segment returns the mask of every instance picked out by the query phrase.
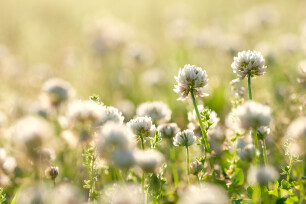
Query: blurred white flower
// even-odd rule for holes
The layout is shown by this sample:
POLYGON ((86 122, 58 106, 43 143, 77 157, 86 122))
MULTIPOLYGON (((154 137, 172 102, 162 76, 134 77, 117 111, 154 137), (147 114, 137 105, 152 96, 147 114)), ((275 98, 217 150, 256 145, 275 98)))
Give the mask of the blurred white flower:
POLYGON ((181 132, 178 132, 174 138, 173 139, 173 145, 176 146, 191 146, 197 139, 195 135, 194 137, 194 132, 192 130, 188 129, 185 130, 181 132))
POLYGON ((135 153, 136 163, 144 172, 148 172, 152 173, 157 171, 165 160, 163 154, 162 154, 158 151, 154 149, 149 149, 151 150, 139 151, 138 151, 135 153))
POLYGON ((298 64, 299 77, 298 80, 299 83, 306 85, 306 60, 304 60, 302 61, 298 64))
POLYGON ((270 107, 266 106, 254 101, 247 101, 241 105, 237 107, 237 114, 240 121, 241 126, 246 129, 251 128, 257 128, 263 126, 268 126, 271 120, 272 120, 271 111, 270 107))
POLYGON ((270 182, 272 182, 278 179, 279 178, 279 174, 278 173, 273 166, 266 166, 268 167, 263 166, 259 167, 255 166, 251 166, 248 171, 248 174, 247 179, 249 183, 250 184, 255 185, 253 184, 266 185, 270 182))
POLYGON ((50 142, 50 139, 53 135, 53 131, 51 127, 48 122, 41 118, 32 116, 28 116, 18 120, 14 125, 12 129, 12 142, 21 150, 23 150, 33 157, 38 156, 39 150, 45 145, 47 141, 50 142))
POLYGON ((204 168, 204 165, 199 161, 197 160, 193 162, 190 164, 190 173, 196 175, 204 168))
POLYGON ((135 163, 134 153, 130 150, 118 149, 119 150, 115 150, 112 154, 112 160, 115 166, 116 166, 122 169, 127 169, 133 166, 135 163))
POLYGON ((124 185, 118 184, 114 184, 111 186, 107 186, 103 192, 103 199, 103 203, 110 204, 143 204, 143 201, 142 190, 140 186, 133 184, 128 184, 124 185))
POLYGON ((42 90, 46 95, 50 104, 56 106, 66 101, 75 95, 75 92, 71 85, 67 82, 61 79, 55 78, 51 78, 53 79, 50 79, 43 84, 42 90))
POLYGON ((250 162, 255 158, 256 154, 256 149, 254 145, 252 144, 246 144, 244 147, 240 148, 238 148, 238 154, 241 160, 248 162, 250 162))
POLYGON ((289 149, 293 155, 300 155, 305 153, 306 143, 306 117, 299 117, 292 121, 288 128, 285 134, 284 140, 288 139, 292 140, 290 142, 289 149))
POLYGON ((180 129, 176 123, 164 123, 166 124, 162 124, 157 127, 158 132, 159 132, 161 137, 163 138, 167 138, 172 139, 180 130, 180 129))
POLYGON ((125 120, 129 120, 130 119, 134 116, 135 112, 135 106, 131 101, 127 100, 119 100, 121 101, 117 101, 115 106, 117 107, 120 112, 122 112, 122 114, 125 118, 125 120))
POLYGON ((239 78, 232 80, 233 83, 238 82, 244 79, 247 75, 251 75, 251 77, 253 77, 260 76, 264 74, 267 67, 264 65, 265 61, 261 53, 256 51, 252 51, 248 50, 249 51, 245 51, 239 52, 237 57, 234 57, 234 61, 231 65, 232 68, 234 73, 238 75, 239 78))
POLYGON ((173 90, 181 96, 177 99, 180 100, 185 100, 188 96, 191 91, 194 91, 194 95, 197 96, 203 97, 209 95, 206 93, 204 93, 203 88, 207 85, 208 81, 208 77, 206 73, 206 71, 201 68, 194 65, 192 65, 186 64, 183 69, 180 69, 178 74, 175 78, 178 84, 178 85, 173 86, 176 88, 173 90))
POLYGON ((186 203, 195 204, 204 204, 202 203, 209 204, 230 204, 230 200, 227 195, 227 192, 221 187, 215 184, 207 183, 205 183, 201 185, 194 185, 188 186, 186 190, 181 193, 180 192, 180 197, 178 203, 179 204, 188 204, 186 203))
POLYGON ((100 123, 99 124, 99 125, 103 125, 109 121, 111 121, 120 125, 123 124, 124 118, 125 117, 121 115, 123 114, 117 109, 111 106, 104 106, 102 110, 102 118, 100 123))
POLYGON ((171 113, 172 113, 167 104, 164 103, 159 101, 155 101, 157 102, 148 102, 140 104, 137 109, 136 112, 138 116, 146 116, 151 117, 152 121, 160 124, 161 123, 167 122, 169 121, 171 117, 171 113))
POLYGON ((85 202, 85 198, 84 198, 82 193, 80 193, 78 189, 76 187, 69 184, 62 184, 58 186, 48 194, 46 201, 46 203, 55 204, 79 204, 84 204, 85 202))
POLYGON ((128 150, 133 149, 135 145, 134 141, 134 137, 133 133, 129 130, 129 128, 124 125, 119 125, 115 123, 111 122, 109 122, 103 126, 101 130, 97 136, 97 150, 100 156, 103 157, 107 156, 107 154, 116 150, 128 150))
POLYGON ((154 126, 150 117, 145 116, 143 117, 138 117, 129 121, 127 124, 128 127, 132 130, 135 135, 145 137, 150 137, 154 135, 156 130, 155 124, 154 126))
POLYGON ((79 124, 86 124, 90 123, 92 125, 99 123, 102 119, 102 114, 104 110, 103 106, 91 101, 75 100, 77 101, 74 101, 68 106, 67 115, 68 118, 71 122, 79 124))
POLYGON ((4 148, 0 148, 0 170, 3 170, 10 173, 11 172, 13 172, 17 165, 16 159, 14 157, 10 156, 8 156, 6 150, 4 148))

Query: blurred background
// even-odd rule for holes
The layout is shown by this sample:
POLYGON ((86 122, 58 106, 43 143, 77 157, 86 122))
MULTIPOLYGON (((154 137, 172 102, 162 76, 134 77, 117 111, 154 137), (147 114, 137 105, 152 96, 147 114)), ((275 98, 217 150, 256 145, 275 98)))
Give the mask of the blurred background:
MULTIPOLYGON (((119 0, 115 1, 97 0, 86 1, 66 0, 57 1, 51 0, 1 0, 0 5, 0 111, 4 112, 12 118, 26 114, 37 100, 43 83, 53 77, 61 78, 69 82, 75 89, 79 98, 85 99, 96 93, 106 105, 111 105, 130 113, 132 118, 135 106, 146 101, 163 101, 171 106, 174 120, 184 127, 187 119, 186 114, 190 103, 176 101, 178 95, 172 91, 178 70, 186 64, 194 64, 207 70, 209 81, 207 91, 211 96, 198 100, 216 111, 222 118, 230 109, 231 86, 230 81, 236 78, 231 69, 233 58, 240 50, 259 50, 266 58, 267 72, 263 77, 256 78, 252 84, 255 99, 265 103, 284 103, 290 92, 288 85, 295 83, 299 75, 298 67, 301 60, 305 59, 306 45, 306 1, 300 0, 243 1, 233 0, 229 1, 225 0, 206 1, 198 0, 181 1, 167 0, 119 0)), ((246 80, 235 86, 246 86, 246 80)))

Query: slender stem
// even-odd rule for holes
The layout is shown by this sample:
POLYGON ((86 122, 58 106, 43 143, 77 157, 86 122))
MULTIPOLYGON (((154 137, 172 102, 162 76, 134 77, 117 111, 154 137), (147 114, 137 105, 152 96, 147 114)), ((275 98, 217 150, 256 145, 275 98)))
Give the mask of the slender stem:
POLYGON ((289 168, 287 176, 287 182, 289 182, 291 170, 293 161, 292 155, 290 155, 290 161, 289 168))
POLYGON ((249 95, 249 99, 252 100, 252 96, 251 83, 251 76, 252 75, 248 74, 248 87, 249 95))
MULTIPOLYGON (((258 139, 257 134, 257 130, 255 127, 253 130, 254 140, 254 144, 256 148, 256 151, 259 151, 258 139)), ((255 159, 257 164, 260 165, 260 160, 257 155, 256 153, 256 159, 255 159)))
POLYGON ((186 147, 186 161, 187 173, 187 177, 189 174, 189 152, 187 144, 186 147))
POLYGON ((175 149, 173 147, 172 143, 170 143, 171 148, 170 151, 170 156, 172 164, 172 171, 175 188, 176 187, 178 186, 178 179, 179 181, 176 167, 176 163, 175 158, 176 160, 175 149))
POLYGON ((262 149, 264 161, 265 166, 267 167, 268 165, 268 160, 266 150, 266 144, 264 139, 261 140, 262 144, 262 149))
POLYGON ((54 187, 56 187, 55 177, 53 180, 54 187))
POLYGON ((144 140, 142 135, 138 136, 140 137, 141 143, 141 149, 144 150, 144 140))
POLYGON ((200 126, 201 131, 204 139, 205 151, 205 155, 206 153, 206 152, 211 153, 211 151, 207 136, 207 133, 206 132, 203 124, 201 118, 196 102, 195 97, 193 92, 193 88, 190 92, 192 97, 193 103, 195 110, 200 126))
POLYGON ((126 183, 125 182, 118 168, 115 168, 115 171, 118 178, 122 183, 126 183))

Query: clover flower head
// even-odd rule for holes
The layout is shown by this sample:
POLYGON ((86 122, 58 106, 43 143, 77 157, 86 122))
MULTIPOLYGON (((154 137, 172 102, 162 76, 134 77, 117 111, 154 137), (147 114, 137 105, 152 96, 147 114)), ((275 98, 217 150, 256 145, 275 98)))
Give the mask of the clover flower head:
POLYGON ((118 109, 111 106, 104 106, 102 113, 102 116, 101 125, 103 125, 108 122, 111 121, 116 123, 120 125, 123 124, 124 119, 124 115, 123 117, 122 114, 118 109))
POLYGON ((116 183, 111 185, 110 185, 105 188, 103 194, 106 195, 102 197, 103 201, 105 201, 101 203, 124 204, 144 204, 143 199, 141 186, 140 186, 133 184, 126 184, 124 185, 116 183))
POLYGON ((201 162, 197 160, 193 162, 190 164, 190 173, 196 175, 204 168, 203 162, 202 164, 201 162))
POLYGON ((157 128, 157 129, 160 134, 162 138, 170 138, 172 139, 180 130, 180 129, 176 123, 164 123, 166 124, 159 125, 157 128))
POLYGON ((161 123, 169 121, 171 117, 171 113, 172 113, 167 104, 164 104, 166 103, 155 101, 157 102, 147 102, 140 105, 139 106, 137 109, 137 115, 140 116, 146 116, 151 117, 151 118, 154 122, 161 123))
POLYGON ((254 184, 265 185, 278 179, 279 175, 278 173, 273 166, 269 166, 265 167, 266 166, 257 167, 253 166, 249 168, 247 179, 250 184, 254 184))
POLYGON ((173 87, 175 87, 174 91, 182 96, 177 100, 185 100, 188 96, 191 91, 193 91, 195 96, 199 96, 201 97, 208 96, 208 94, 203 92, 203 88, 207 85, 208 81, 208 77, 206 71, 201 68, 194 65, 186 64, 183 69, 180 69, 178 74, 175 78, 178 84, 173 87))
POLYGON ((188 129, 185 130, 181 132, 178 132, 174 138, 173 139, 173 145, 176 146, 191 146, 197 139, 195 135, 194 137, 194 132, 192 130, 188 129))
POLYGON ((202 203, 209 204, 215 204, 217 203, 228 204, 230 203, 230 199, 228 198, 227 193, 223 188, 215 184, 207 183, 205 183, 201 185, 193 185, 189 186, 186 190, 182 192, 179 199, 178 204, 182 204, 189 203, 198 204, 202 203))
POLYGON ((140 151, 139 151, 135 153, 136 163, 144 172, 148 172, 152 173, 157 171, 161 166, 165 160, 163 155, 158 151, 153 149, 150 150, 140 151))
POLYGON ((150 117, 145 116, 143 117, 138 117, 129 121, 127 124, 127 126, 131 129, 134 134, 138 136, 149 137, 153 136, 155 134, 156 128, 152 121, 150 117))
POLYGON ((261 53, 257 51, 253 50, 254 51, 247 50, 249 51, 245 51, 239 52, 237 57, 234 57, 234 61, 231 65, 232 68, 234 73, 238 75, 239 78, 236 79, 232 81, 233 83, 238 82, 242 80, 248 75, 252 77, 260 76, 264 74, 267 67, 264 65, 265 61, 261 53))
POLYGON ((241 126, 246 129, 251 128, 257 128, 263 126, 268 126, 271 120, 272 120, 271 111, 270 107, 261 104, 257 102, 252 101, 248 101, 237 107, 237 114, 239 118, 241 126))

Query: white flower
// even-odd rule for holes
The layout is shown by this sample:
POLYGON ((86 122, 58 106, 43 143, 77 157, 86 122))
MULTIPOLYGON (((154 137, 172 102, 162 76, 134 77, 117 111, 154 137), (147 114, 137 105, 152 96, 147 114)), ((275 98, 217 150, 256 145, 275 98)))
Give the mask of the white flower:
POLYGON ((16 168, 17 164, 16 159, 14 157, 8 156, 5 149, 4 148, 0 148, 0 170, 2 170, 2 169, 7 172, 14 172, 12 171, 16 168))
POLYGON ((127 169, 133 166, 135 162, 135 160, 133 152, 130 150, 125 150, 117 149, 119 150, 115 150, 112 155, 112 160, 115 165, 116 166, 122 169, 127 169))
POLYGON ((271 110, 268 106, 252 101, 248 101, 237 107, 237 114, 240 121, 241 126, 246 129, 251 128, 257 128, 261 126, 268 126, 272 118, 271 117, 271 110))
POLYGON ((162 102, 145 102, 147 103, 140 104, 136 111, 138 116, 146 116, 151 117, 151 119, 155 122, 159 123, 163 123, 169 121, 171 117, 171 113, 172 113, 167 104, 166 104, 162 102))
POLYGON ((190 92, 190 91, 194 91, 194 95, 197 96, 203 97, 209 95, 206 93, 204 93, 203 88, 207 85, 208 81, 208 77, 206 73, 206 71, 201 68, 194 65, 192 65, 186 64, 183 69, 180 69, 177 77, 175 77, 176 80, 178 84, 178 85, 173 86, 175 87, 174 91, 182 96, 177 100, 185 100, 188 96, 190 92))
POLYGON ((194 132, 192 130, 188 129, 181 132, 178 132, 174 138, 173 137, 173 142, 174 146, 191 146, 197 139, 195 135, 194 137, 194 132))
POLYGON ((156 130, 155 124, 154 126, 152 123, 152 121, 150 117, 145 116, 143 117, 138 117, 129 121, 127 124, 128 127, 132 130, 135 135, 145 137, 149 137, 154 135, 156 130))
POLYGON ((127 127, 123 125, 119 126, 118 124, 111 122, 109 122, 103 126, 97 137, 97 150, 99 154, 103 157, 107 156, 107 153, 112 152, 119 149, 124 150, 128 150, 133 148, 135 144, 134 141, 134 136, 132 132, 127 127))
POLYGON ((98 105, 98 104, 92 101, 88 101, 79 100, 72 102, 68 107, 67 116, 70 121, 74 123, 89 124, 87 123, 94 124, 95 124, 102 120, 102 113, 104 109, 102 105, 98 105))
POLYGON ((250 162, 255 158, 256 154, 256 150, 254 145, 252 144, 248 144, 241 148, 238 148, 238 154, 241 159, 242 160, 248 162, 250 162))
POLYGON ((254 77, 262 75, 265 73, 266 66, 264 64, 265 62, 263 57, 261 53, 256 51, 252 51, 248 50, 249 51, 245 51, 239 52, 237 57, 234 57, 234 61, 231 66, 233 70, 233 72, 237 74, 239 78, 236 79, 231 82, 238 82, 244 79, 247 75, 251 75, 251 77, 254 77))
POLYGON ((137 185, 133 184, 127 184, 123 185, 119 184, 114 184, 111 186, 107 186, 104 191, 102 195, 102 199, 106 199, 101 203, 110 204, 144 204, 143 199, 141 187, 137 185))
POLYGON ((162 164, 164 161, 164 156, 158 151, 153 149, 149 149, 151 150, 139 151, 135 153, 136 163, 144 172, 156 172, 162 164))
POLYGON ((300 117, 298 118, 297 118, 292 122, 291 123, 287 129, 284 139, 288 139, 290 140, 289 149, 291 153, 295 155, 299 155, 305 153, 306 143, 306 117, 300 117))
POLYGON ((37 156, 38 150, 40 150, 43 146, 51 137, 53 132, 50 125, 49 125, 47 121, 38 117, 31 116, 27 116, 17 121, 15 125, 13 126, 12 135, 12 139, 15 144, 21 149, 26 151, 26 152, 32 156, 37 156))
POLYGON ((111 121, 119 124, 119 125, 123 124, 124 118, 122 115, 122 113, 117 109, 111 106, 105 107, 107 106, 104 106, 102 112, 102 119, 100 125, 102 125, 109 121, 111 121))
POLYGON ((56 187, 53 191, 49 192, 47 195, 46 203, 50 203, 55 204, 55 203, 68 204, 72 204, 70 203, 77 204, 82 204, 86 201, 85 200, 82 193, 80 193, 78 189, 76 187, 69 184, 60 184, 60 185, 56 187))
POLYGON ((188 186, 188 188, 183 192, 179 194, 181 194, 179 198, 178 204, 188 204, 186 203, 195 204, 230 204, 230 201, 227 195, 227 192, 221 187, 215 184, 207 183, 203 183, 205 184, 198 185, 194 185, 188 186))
POLYGON ((279 178, 279 174, 278 173, 273 166, 266 166, 268 167, 263 166, 259 167, 253 166, 252 165, 248 171, 247 181, 248 179, 249 184, 254 184, 265 185, 278 179, 279 178))
POLYGON ((298 65, 299 76, 301 76, 298 78, 298 82, 302 84, 305 84, 306 86, 306 60, 301 61, 298 65))
POLYGON ((180 130, 180 129, 177 125, 176 123, 168 123, 160 125, 157 128, 157 129, 160 134, 162 138, 168 138, 172 139, 180 130))
POLYGON ((66 101, 73 96, 74 96, 74 90, 71 85, 67 82, 61 79, 55 78, 51 78, 53 79, 50 79, 44 83, 42 89, 43 91, 47 96, 49 100, 50 104, 54 105, 58 105, 61 103, 66 101))
POLYGON ((204 165, 199 161, 197 160, 193 162, 190 164, 190 173, 195 175, 199 173, 204 167, 204 165))

